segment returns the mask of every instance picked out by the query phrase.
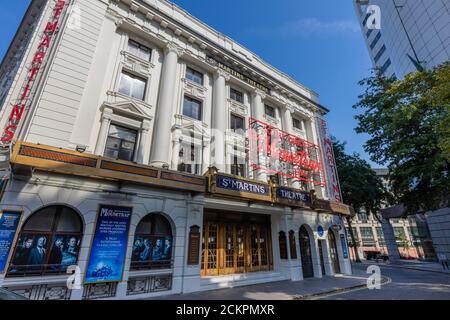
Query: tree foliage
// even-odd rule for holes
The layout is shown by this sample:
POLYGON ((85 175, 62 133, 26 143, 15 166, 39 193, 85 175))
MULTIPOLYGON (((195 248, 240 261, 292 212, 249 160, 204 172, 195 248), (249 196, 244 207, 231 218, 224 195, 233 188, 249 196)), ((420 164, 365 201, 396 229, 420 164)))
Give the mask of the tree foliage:
POLYGON ((338 172, 341 190, 344 203, 351 205, 357 213, 363 208, 368 214, 372 213, 377 217, 376 213, 381 209, 381 205, 386 201, 387 193, 380 177, 376 175, 375 171, 371 169, 370 165, 357 154, 350 155, 345 153, 345 143, 339 142, 334 138, 332 139, 336 165, 338 172))
POLYGON ((376 74, 371 77, 361 81, 360 85, 365 86, 365 91, 359 98, 359 102, 353 107, 364 112, 356 116, 359 123, 356 129, 357 133, 366 133, 371 136, 365 146, 365 150, 370 154, 372 161, 388 167, 390 172, 393 191, 399 201, 405 205, 405 214, 438 209, 447 203, 450 191, 450 61, 430 70, 408 74, 403 80, 382 77, 376 74))

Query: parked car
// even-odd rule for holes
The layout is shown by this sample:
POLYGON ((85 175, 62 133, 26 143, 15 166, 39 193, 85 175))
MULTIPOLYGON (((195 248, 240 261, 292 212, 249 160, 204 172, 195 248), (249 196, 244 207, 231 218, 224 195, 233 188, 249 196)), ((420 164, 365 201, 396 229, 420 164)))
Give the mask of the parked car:
POLYGON ((0 288, 0 300, 30 300, 20 295, 13 292, 9 291, 5 289, 0 288))
POLYGON ((389 260, 389 256, 385 254, 379 253, 375 258, 376 262, 377 261, 381 260, 385 262, 389 260))
POLYGON ((366 259, 369 260, 375 259, 377 256, 378 255, 382 253, 378 251, 367 251, 365 253, 366 255, 366 259))

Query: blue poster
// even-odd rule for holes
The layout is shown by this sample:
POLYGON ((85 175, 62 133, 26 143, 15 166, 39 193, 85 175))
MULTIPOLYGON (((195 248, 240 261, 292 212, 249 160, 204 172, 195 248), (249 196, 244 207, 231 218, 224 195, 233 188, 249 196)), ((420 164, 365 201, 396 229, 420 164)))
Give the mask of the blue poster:
POLYGON ((15 212, 5 211, 0 214, 0 272, 3 272, 5 268, 10 252, 12 244, 14 240, 20 220, 21 212, 15 212))
POLYGON ((344 259, 347 259, 348 257, 348 247, 346 239, 344 234, 342 234, 340 235, 342 247, 343 249, 343 253, 344 259))
POLYGON ((92 244, 90 256, 87 268, 85 283, 112 282, 117 282, 121 281, 124 267, 132 211, 132 207, 122 207, 116 206, 100 205, 94 237, 92 244))

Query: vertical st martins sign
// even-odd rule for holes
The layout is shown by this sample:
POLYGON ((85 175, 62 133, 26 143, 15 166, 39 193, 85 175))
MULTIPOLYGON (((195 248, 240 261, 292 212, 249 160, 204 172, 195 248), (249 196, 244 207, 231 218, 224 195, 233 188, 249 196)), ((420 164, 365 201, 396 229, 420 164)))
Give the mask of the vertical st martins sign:
POLYGON ((41 36, 41 40, 34 55, 27 75, 15 104, 14 104, 6 125, 1 135, 1 144, 5 145, 9 145, 12 141, 21 122, 25 115, 27 109, 29 108, 33 98, 32 93, 34 89, 34 84, 39 74, 47 59, 55 37, 60 27, 63 15, 67 8, 70 0, 55 0, 55 4, 50 18, 41 36))

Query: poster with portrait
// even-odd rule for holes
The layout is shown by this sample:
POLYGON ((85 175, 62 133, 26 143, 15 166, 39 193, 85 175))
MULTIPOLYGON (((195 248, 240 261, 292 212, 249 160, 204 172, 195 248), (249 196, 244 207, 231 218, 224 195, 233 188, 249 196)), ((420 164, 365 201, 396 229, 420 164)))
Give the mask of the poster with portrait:
POLYGON ((48 263, 48 268, 52 270, 57 271, 65 272, 69 266, 76 265, 79 251, 80 244, 81 240, 79 236, 69 235, 55 235, 52 241, 52 245, 49 252, 48 263))
POLYGON ((85 283, 116 282, 120 282, 122 278, 127 247, 132 211, 132 207, 126 207, 105 205, 101 205, 99 208, 95 232, 92 243, 91 250, 86 273, 85 283))
POLYGON ((172 237, 170 236, 165 237, 145 236, 136 236, 134 240, 132 252, 132 261, 134 266, 140 266, 147 265, 154 266, 160 264, 166 263, 171 260, 172 256, 172 237))
POLYGON ((11 265, 10 273, 16 273, 34 271, 41 271, 45 263, 46 257, 48 251, 49 243, 49 235, 44 233, 22 233, 18 240, 16 250, 11 265))
POLYGON ((10 253, 13 241, 15 237, 22 213, 20 212, 5 211, 0 213, 0 273, 3 273, 7 263, 10 253))

